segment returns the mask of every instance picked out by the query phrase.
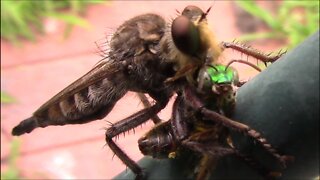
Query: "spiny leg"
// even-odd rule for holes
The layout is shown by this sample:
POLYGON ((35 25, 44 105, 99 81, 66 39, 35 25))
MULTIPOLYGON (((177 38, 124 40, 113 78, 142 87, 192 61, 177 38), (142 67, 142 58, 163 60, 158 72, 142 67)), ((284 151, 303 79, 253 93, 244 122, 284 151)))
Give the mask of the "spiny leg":
POLYGON ((106 132, 106 141, 112 151, 118 156, 121 161, 125 164, 137 175, 135 179, 141 179, 143 176, 142 169, 121 149, 119 147, 112 139, 114 137, 120 134, 136 127, 141 124, 145 122, 152 117, 153 117, 161 110, 166 106, 169 100, 168 96, 164 99, 159 99, 156 103, 156 104, 148 108, 142 110, 116 123, 111 126, 113 127, 108 128, 106 132))
POLYGON ((249 156, 239 152, 238 150, 234 149, 235 151, 234 155, 239 159, 244 162, 258 173, 263 176, 265 180, 268 180, 280 177, 282 176, 281 172, 271 171, 262 166, 262 165, 253 159, 249 156))
POLYGON ((223 49, 230 48, 238 51, 242 53, 253 57, 265 63, 265 66, 267 62, 274 62, 278 59, 284 54, 287 52, 285 52, 281 53, 280 51, 277 55, 273 56, 271 56, 267 54, 264 54, 255 49, 254 49, 250 47, 245 46, 241 44, 232 42, 221 42, 221 48, 223 49))
MULTIPOLYGON (((147 108, 151 107, 151 104, 148 99, 145 95, 144 93, 137 93, 137 94, 145 108, 147 108)), ((158 117, 160 116, 156 115, 155 116, 151 118, 155 125, 156 124, 157 124, 161 122, 162 120, 158 117)))
POLYGON ((262 137, 260 133, 246 125, 232 120, 206 108, 201 108, 201 113, 208 118, 218 123, 220 123, 236 131, 244 133, 251 137, 256 141, 262 145, 265 150, 266 150, 278 160, 285 169, 287 161, 291 161, 293 157, 284 155, 282 156, 278 153, 276 149, 275 149, 268 143, 266 139, 262 137))
POLYGON ((169 100, 169 98, 168 98, 161 100, 157 101, 154 105, 148 108, 146 108, 122 120, 115 123, 109 128, 107 130, 106 134, 110 136, 111 138, 116 136, 120 134, 121 133, 125 132, 138 126, 145 122, 155 115, 166 106, 169 100))
POLYGON ((185 92, 186 99, 190 102, 189 104, 194 108, 199 110, 201 114, 202 114, 210 120, 215 121, 213 122, 219 123, 229 128, 242 133, 246 134, 251 137, 259 143, 266 150, 278 160, 285 169, 287 161, 292 161, 294 157, 284 155, 282 156, 278 153, 276 149, 275 149, 268 143, 266 139, 262 137, 260 133, 246 125, 236 121, 230 119, 218 113, 208 109, 204 107, 204 103, 199 99, 195 93, 195 89, 194 91, 190 86, 185 88, 184 92, 185 92))
POLYGON ((143 178, 143 174, 142 170, 138 165, 138 164, 131 159, 114 141, 106 135, 106 141, 111 150, 118 156, 121 161, 133 171, 136 175, 136 179, 141 179, 143 178))

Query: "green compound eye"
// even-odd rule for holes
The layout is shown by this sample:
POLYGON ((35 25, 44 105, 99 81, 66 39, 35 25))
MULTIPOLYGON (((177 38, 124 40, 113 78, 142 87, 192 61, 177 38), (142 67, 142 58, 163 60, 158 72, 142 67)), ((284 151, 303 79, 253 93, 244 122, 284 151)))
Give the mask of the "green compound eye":
POLYGON ((228 85, 237 84, 239 80, 237 71, 231 67, 226 68, 226 66, 222 65, 209 65, 204 68, 202 68, 199 72, 197 80, 198 84, 198 89, 201 91, 207 92, 211 92, 213 86, 221 84, 226 84, 228 85))
POLYGON ((226 66, 222 65, 215 65, 213 66, 208 68, 207 71, 208 74, 212 82, 216 84, 226 83, 230 83, 234 82, 237 78, 237 72, 231 68, 230 67, 226 69, 226 66))

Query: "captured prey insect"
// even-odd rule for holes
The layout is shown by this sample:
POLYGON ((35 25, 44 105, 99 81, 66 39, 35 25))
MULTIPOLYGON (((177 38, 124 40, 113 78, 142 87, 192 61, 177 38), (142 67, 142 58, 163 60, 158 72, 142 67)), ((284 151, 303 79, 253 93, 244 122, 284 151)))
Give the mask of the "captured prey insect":
MULTIPOLYGON (((244 83, 239 81, 237 71, 228 66, 220 65, 208 65, 200 70, 198 75, 197 82, 201 79, 205 80, 199 90, 187 84, 183 92, 179 94, 174 103, 171 119, 156 126, 139 139, 139 148, 144 155, 148 155, 158 159, 165 158, 175 158, 183 151, 187 149, 191 150, 201 155, 201 160, 198 164, 199 166, 197 172, 194 172, 196 179, 200 180, 209 178, 210 174, 214 168, 219 158, 229 155, 234 155, 249 164, 250 166, 264 177, 269 178, 276 176, 280 176, 281 172, 271 171, 262 166, 249 156, 241 153, 233 146, 232 139, 229 133, 231 130, 238 131, 253 138, 269 153, 273 155, 283 166, 292 158, 291 156, 281 155, 256 131, 248 126, 228 118, 232 115, 235 105, 236 88, 242 86, 244 83)), ((260 69, 253 64, 247 63, 251 66, 258 70, 260 69)))
MULTIPOLYGON (((93 69, 57 94, 35 111, 31 117, 21 122, 12 131, 13 136, 32 132, 36 128, 54 125, 81 124, 104 118, 107 114, 111 112, 116 103, 120 99, 129 91, 140 93, 145 93, 155 100, 155 104, 113 124, 106 132, 106 142, 114 153, 139 177, 143 176, 141 168, 124 153, 112 139, 118 135, 140 125, 156 116, 167 104, 174 93, 182 90, 187 85, 194 84, 198 70, 207 64, 214 64, 225 48, 231 48, 259 59, 263 62, 274 62, 280 56, 268 56, 258 53, 254 50, 234 43, 217 43, 208 25, 206 17, 211 8, 204 12, 196 6, 187 6, 177 18, 171 23, 167 23, 161 16, 154 14, 145 14, 134 17, 125 22, 117 28, 110 41, 107 56, 100 61, 93 69)), ((203 75, 199 81, 204 82, 203 75)), ((155 124, 160 121, 154 120, 155 124)), ((199 85, 198 89, 203 89, 199 85)))

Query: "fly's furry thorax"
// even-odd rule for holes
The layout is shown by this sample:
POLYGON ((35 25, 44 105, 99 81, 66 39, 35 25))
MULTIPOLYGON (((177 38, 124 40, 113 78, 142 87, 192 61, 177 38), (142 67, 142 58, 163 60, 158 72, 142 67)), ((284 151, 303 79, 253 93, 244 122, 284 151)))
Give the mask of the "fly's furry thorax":
POLYGON ((205 54, 205 58, 209 56, 210 56, 210 61, 205 63, 209 63, 212 64, 217 63, 218 60, 222 53, 222 50, 220 44, 216 38, 213 32, 210 28, 206 21, 201 21, 198 25, 199 27, 200 41, 202 49, 200 50, 205 54))

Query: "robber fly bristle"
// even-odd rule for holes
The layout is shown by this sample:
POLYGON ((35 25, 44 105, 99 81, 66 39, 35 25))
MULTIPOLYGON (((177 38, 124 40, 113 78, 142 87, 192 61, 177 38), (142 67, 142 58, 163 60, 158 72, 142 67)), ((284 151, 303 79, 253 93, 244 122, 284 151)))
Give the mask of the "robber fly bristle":
POLYGON ((202 14, 200 20, 198 21, 202 21, 204 18, 205 20, 207 16, 210 11, 212 6, 210 6, 205 13, 202 14))
POLYGON ((209 13, 212 7, 211 5, 207 10, 205 14, 206 15, 209 13))

